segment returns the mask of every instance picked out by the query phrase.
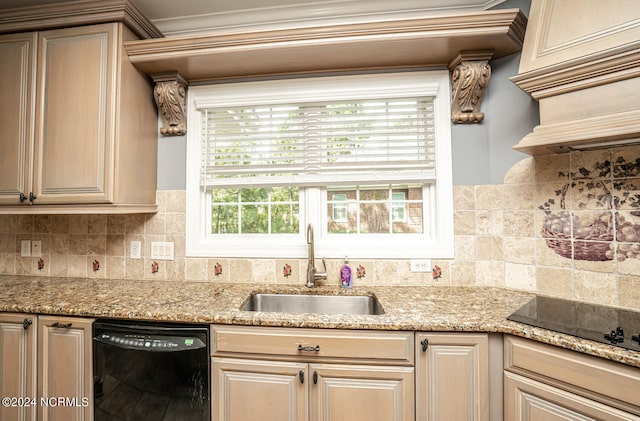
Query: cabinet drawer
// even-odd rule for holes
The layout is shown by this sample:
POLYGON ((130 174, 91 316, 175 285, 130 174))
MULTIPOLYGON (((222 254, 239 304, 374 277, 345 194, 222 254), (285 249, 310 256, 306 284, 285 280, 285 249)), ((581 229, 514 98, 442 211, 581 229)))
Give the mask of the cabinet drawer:
POLYGON ((640 410, 640 369, 549 345, 517 337, 505 337, 505 369, 514 372, 537 378, 560 387, 573 390, 582 389, 582 394, 591 395, 587 392, 594 392, 600 395, 633 405, 636 409, 640 410))
POLYGON ((413 335, 409 332, 392 332, 356 330, 310 329, 213 325, 211 331, 211 349, 213 355, 227 355, 232 354, 237 357, 242 354, 249 356, 266 355, 274 357, 298 358, 306 360, 352 360, 373 361, 383 364, 413 365, 413 335))

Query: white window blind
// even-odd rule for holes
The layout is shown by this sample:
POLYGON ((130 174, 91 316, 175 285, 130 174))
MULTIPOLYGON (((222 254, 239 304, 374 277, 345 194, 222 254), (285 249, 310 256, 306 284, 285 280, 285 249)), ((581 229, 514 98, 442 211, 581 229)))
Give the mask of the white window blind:
POLYGON ((201 117, 201 187, 205 190, 213 187, 298 185, 303 186, 327 185, 331 183, 386 182, 435 181, 435 167, 434 98, 429 96, 413 97, 268 104, 248 106, 208 107, 199 109, 201 117))

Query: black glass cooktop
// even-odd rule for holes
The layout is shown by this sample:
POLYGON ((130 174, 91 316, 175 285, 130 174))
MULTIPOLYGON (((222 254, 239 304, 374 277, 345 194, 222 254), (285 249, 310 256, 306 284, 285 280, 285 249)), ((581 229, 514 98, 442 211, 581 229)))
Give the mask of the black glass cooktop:
POLYGON ((555 298, 537 296, 507 318, 514 321, 599 342, 621 347, 632 350, 640 351, 640 312, 555 298))

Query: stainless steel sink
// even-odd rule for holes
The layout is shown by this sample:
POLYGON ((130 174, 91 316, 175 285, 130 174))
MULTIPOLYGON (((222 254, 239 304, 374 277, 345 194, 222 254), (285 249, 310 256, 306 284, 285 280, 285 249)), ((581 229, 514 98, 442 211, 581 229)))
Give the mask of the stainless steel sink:
POLYGON ((376 297, 368 295, 359 296, 347 295, 341 295, 337 296, 327 295, 285 294, 261 293, 254 293, 248 299, 239 309, 245 311, 268 312, 295 313, 344 314, 379 315, 385 312, 376 297))

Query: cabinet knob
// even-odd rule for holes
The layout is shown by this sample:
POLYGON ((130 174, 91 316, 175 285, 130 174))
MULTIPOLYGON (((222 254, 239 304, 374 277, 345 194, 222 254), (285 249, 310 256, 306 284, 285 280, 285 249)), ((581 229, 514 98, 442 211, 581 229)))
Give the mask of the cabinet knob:
POLYGON ((25 330, 34 322, 31 319, 25 318, 23 321, 23 327, 25 330))
POLYGON ((72 323, 66 323, 54 322, 51 326, 51 327, 58 328, 67 329, 71 327, 72 325, 72 323))
POLYGON ((313 380, 313 383, 316 384, 317 384, 318 380, 318 375, 317 371, 314 371, 312 376, 313 380))
POLYGON ((299 380, 301 384, 304 384, 304 376, 305 378, 304 371, 302 370, 300 370, 298 374, 299 380))
POLYGON ((21 192, 19 196, 19 199, 21 203, 27 200, 32 204, 35 199, 37 199, 37 196, 34 195, 33 192, 30 192, 28 196, 21 192))
POLYGON ((425 353, 428 347, 429 343, 428 339, 424 338, 420 343, 422 347, 422 351, 425 353))

